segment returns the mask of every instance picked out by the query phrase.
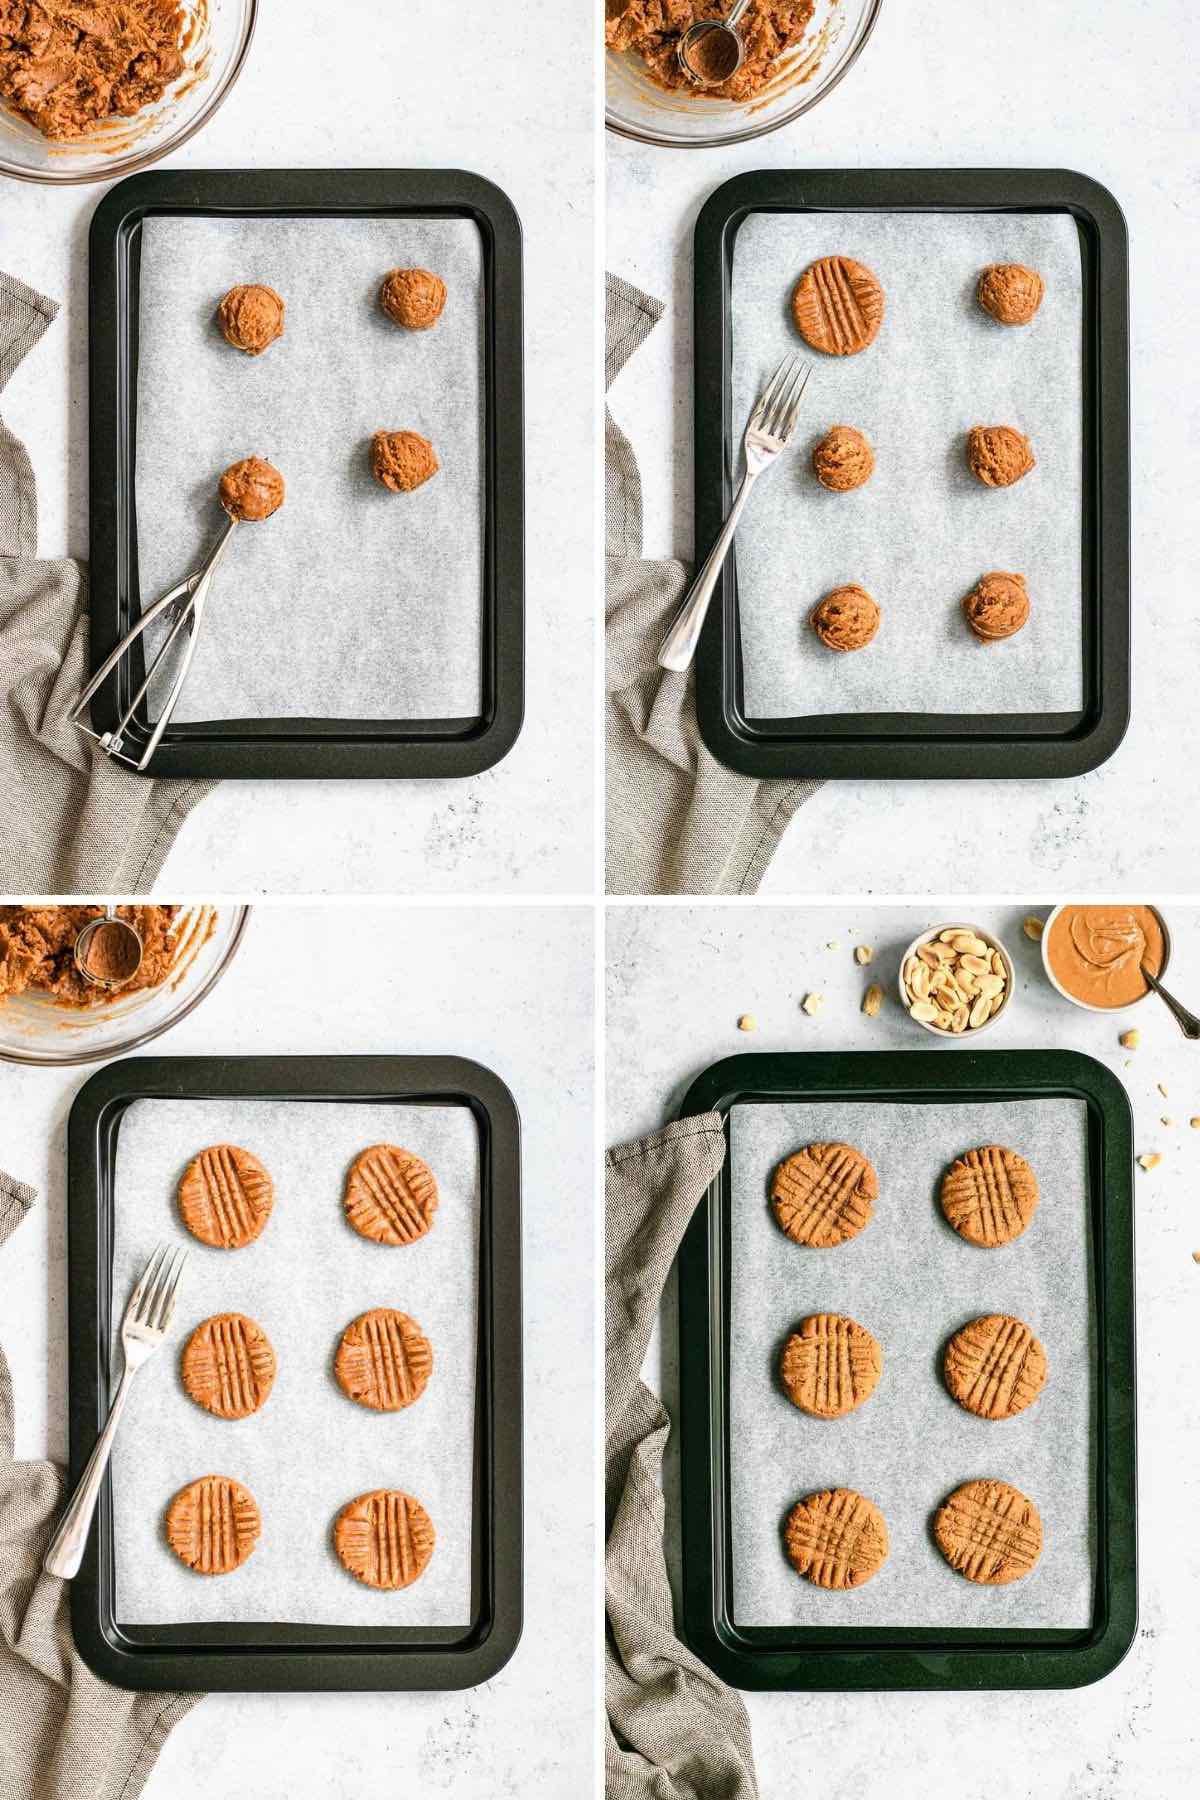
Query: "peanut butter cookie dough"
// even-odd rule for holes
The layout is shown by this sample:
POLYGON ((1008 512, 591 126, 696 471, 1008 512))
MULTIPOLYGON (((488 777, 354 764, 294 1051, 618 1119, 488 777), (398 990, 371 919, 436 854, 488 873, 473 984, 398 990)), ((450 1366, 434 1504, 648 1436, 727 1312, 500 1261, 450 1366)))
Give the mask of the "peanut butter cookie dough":
POLYGON ((881 611, 877 603, 866 590, 853 584, 834 589, 820 601, 810 615, 810 623, 813 630, 827 648, 836 652, 851 652, 863 648, 873 640, 879 629, 881 611))
POLYGON ((100 121, 115 115, 129 118, 158 100, 185 69, 180 47, 188 24, 182 8, 171 0, 77 0, 0 0, 0 99, 49 139, 78 140, 100 121))
POLYGON ((437 274, 422 268, 395 268, 387 274, 381 286, 379 298, 382 309, 395 324, 408 330, 428 330, 437 323, 445 306, 447 291, 445 283, 437 274))
MULTIPOLYGON (((728 8, 711 4, 711 0, 606 0, 605 47, 615 52, 633 51, 641 57, 654 81, 668 90, 692 85, 679 65, 677 51, 680 37, 692 24, 718 16, 728 8)), ((741 101, 759 94, 780 76, 779 60, 802 43, 814 10, 814 0, 752 0, 738 27, 746 51, 742 67, 727 81, 695 91, 708 96, 741 101)))
POLYGON ((284 331, 285 302, 275 289, 263 284, 239 284, 230 289, 221 300, 218 310, 218 320, 225 339, 233 348, 253 356, 261 355, 284 331))
POLYGON ((251 456, 232 465, 224 471, 219 482, 218 491, 221 504, 234 519, 244 522, 257 522, 268 518, 282 506, 286 491, 284 479, 275 467, 258 456, 251 456))
POLYGON ((831 426, 812 451, 812 465, 815 475, 823 487, 834 492, 852 491, 864 485, 870 478, 874 470, 875 462, 873 450, 866 436, 854 427, 839 424, 831 426))
POLYGON ((962 602, 965 618, 971 630, 983 642, 999 641, 1015 635, 1025 624, 1029 616, 1030 602, 1024 576, 1004 571, 992 571, 982 576, 962 602))
MULTIPOLYGON (((89 1007, 110 1003, 114 995, 87 982, 76 967, 72 950, 81 929, 104 913, 103 906, 34 906, 0 905, 0 999, 26 993, 43 994, 66 1006, 89 1007)), ((143 960, 136 974, 121 990, 122 996, 160 986, 172 973, 180 947, 173 928, 179 906, 135 906, 120 907, 120 916, 135 926, 143 940, 143 960)))
POLYGON ((802 337, 815 349, 829 355, 844 356, 856 354, 867 348, 878 334, 885 312, 885 291, 872 269, 850 257, 840 254, 819 259, 805 270, 795 288, 791 302, 794 321, 802 337))
POLYGON ((994 488, 1012 486, 1037 465, 1028 438, 1008 425, 972 427, 967 437, 967 461, 971 472, 982 484, 994 488))
POLYGON ((381 430, 375 433, 371 441, 370 456, 372 474, 381 485, 394 492, 410 492, 421 486, 439 472, 440 465, 432 444, 418 433, 406 430, 391 432, 381 430))
POLYGON ((977 286, 977 299, 981 308, 998 323, 1007 326, 1022 326, 1030 323, 1040 307, 1044 293, 1044 281, 1038 272, 1020 264, 991 264, 982 271, 977 286))

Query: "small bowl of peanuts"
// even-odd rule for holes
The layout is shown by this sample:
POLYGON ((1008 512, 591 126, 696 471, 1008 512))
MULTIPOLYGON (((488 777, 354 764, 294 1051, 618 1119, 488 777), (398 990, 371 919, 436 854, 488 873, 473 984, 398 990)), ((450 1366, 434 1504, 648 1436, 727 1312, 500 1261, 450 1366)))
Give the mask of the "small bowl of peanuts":
POLYGON ((942 1037, 972 1039, 997 1021, 1006 1009, 1014 988, 1014 968, 1007 951, 995 936, 976 925, 956 924, 931 928, 916 938, 902 957, 899 980, 900 1000, 911 1018, 923 1028, 942 1037))

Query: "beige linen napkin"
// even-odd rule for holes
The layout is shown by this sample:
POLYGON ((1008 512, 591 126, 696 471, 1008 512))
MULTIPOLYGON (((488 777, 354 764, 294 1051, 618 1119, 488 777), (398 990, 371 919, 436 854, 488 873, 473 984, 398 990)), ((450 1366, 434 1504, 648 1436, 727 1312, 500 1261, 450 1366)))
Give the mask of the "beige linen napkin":
MULTIPOLYGON (((607 891, 614 894, 754 894, 794 813, 821 785, 814 781, 762 781, 736 773, 718 762, 702 743, 695 715, 694 675, 661 670, 656 660, 663 637, 689 582, 689 571, 679 560, 643 560, 641 477, 629 442, 606 411, 606 585, 607 891)), ((606 386, 610 385, 662 316, 663 305, 611 274, 606 283, 606 386)))
MULTIPOLYGON (((14 1461, 14 1400, 8 1364, 0 1347, 0 1795, 5 1800, 134 1800, 141 1794, 170 1730, 203 1696, 170 1692, 129 1692, 104 1683, 86 1667, 74 1647, 69 1622, 69 1584, 42 1571, 42 1560, 64 1499, 62 1472, 50 1461, 14 1461)), ((15 1230, 36 1198, 34 1190, 0 1171, 0 1245, 15 1230)))
POLYGON ((672 1601, 663 1544, 665 1507, 661 1481, 662 1457, 671 1424, 662 1403, 641 1380, 640 1371, 667 1275, 694 1209, 723 1164, 724 1122, 711 1112, 674 1123, 650 1138, 610 1151, 606 1159, 605 1389, 606 1423, 606 1800, 756 1800, 758 1793, 748 1717, 742 1700, 680 1642, 674 1632, 672 1601))
MULTIPOLYGON (((0 421, 0 664, 4 701, 0 714, 0 892, 34 894, 147 894, 190 810, 216 785, 211 782, 149 779, 113 763, 66 716, 87 677, 86 573, 71 559, 37 559, 37 489, 27 450, 0 421)), ((55 318, 57 306, 15 278, 0 271, 0 391, 55 318)))

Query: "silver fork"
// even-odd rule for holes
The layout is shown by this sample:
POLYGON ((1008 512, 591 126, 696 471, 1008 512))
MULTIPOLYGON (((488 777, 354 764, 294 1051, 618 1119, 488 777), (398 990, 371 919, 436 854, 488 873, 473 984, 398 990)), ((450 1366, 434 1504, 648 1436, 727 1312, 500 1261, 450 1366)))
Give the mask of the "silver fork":
POLYGON ((747 424, 743 442, 746 470, 732 507, 716 543, 694 581, 661 645, 657 661, 663 668, 683 672, 690 666, 713 592, 754 482, 792 441, 811 366, 794 356, 784 359, 761 394, 747 424))
POLYGON ((171 1250, 161 1244, 156 1250, 128 1302, 121 1329, 124 1369, 108 1418, 74 1494, 45 1555, 43 1566, 48 1573, 69 1579, 77 1574, 116 1434, 134 1374, 161 1343, 173 1313, 177 1288, 189 1250, 171 1250))

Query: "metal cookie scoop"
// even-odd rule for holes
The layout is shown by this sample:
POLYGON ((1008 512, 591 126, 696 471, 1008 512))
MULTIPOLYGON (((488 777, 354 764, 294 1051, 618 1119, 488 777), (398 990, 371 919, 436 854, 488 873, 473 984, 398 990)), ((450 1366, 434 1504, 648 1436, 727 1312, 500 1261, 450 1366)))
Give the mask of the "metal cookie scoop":
POLYGON ((144 772, 157 748, 180 697, 193 659, 199 629, 214 572, 238 522, 231 515, 200 567, 151 605, 111 652, 82 691, 69 716, 72 722, 101 745, 108 756, 144 772), (161 618, 170 629, 113 732, 96 733, 83 720, 91 699, 143 632, 161 618), (184 631, 188 637, 176 677, 140 759, 122 755, 124 740, 135 712, 151 685, 160 666, 184 631))
POLYGON ((73 958, 80 975, 89 983, 110 990, 116 990, 128 984, 137 975, 143 959, 144 947, 141 935, 132 922, 119 918, 115 904, 108 903, 102 915, 88 922, 77 935, 73 947, 73 958))
POLYGON ((745 48, 742 38, 735 28, 750 4, 750 0, 736 0, 724 17, 697 21, 681 35, 677 48, 677 58, 684 73, 695 85, 705 87, 721 85, 731 79, 741 67, 745 57, 745 48))

